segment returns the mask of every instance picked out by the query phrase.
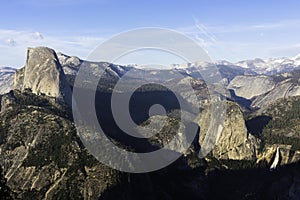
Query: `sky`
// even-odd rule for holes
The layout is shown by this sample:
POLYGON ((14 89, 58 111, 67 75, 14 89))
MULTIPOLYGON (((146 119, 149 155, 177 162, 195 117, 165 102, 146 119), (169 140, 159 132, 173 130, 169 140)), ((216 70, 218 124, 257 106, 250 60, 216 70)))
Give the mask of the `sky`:
POLYGON ((0 66, 9 66, 19 68, 23 66, 25 62, 27 47, 46 46, 69 55, 76 55, 84 60, 100 44, 121 32, 144 27, 155 27, 172 29, 184 34, 197 42, 208 54, 212 60, 227 60, 232 62, 255 58, 286 57, 292 57, 300 53, 300 1, 294 0, 279 1, 263 0, 242 1, 238 0, 197 0, 193 1, 165 0, 134 1, 100 0, 12 0, 1 2, 0 13, 0 66))

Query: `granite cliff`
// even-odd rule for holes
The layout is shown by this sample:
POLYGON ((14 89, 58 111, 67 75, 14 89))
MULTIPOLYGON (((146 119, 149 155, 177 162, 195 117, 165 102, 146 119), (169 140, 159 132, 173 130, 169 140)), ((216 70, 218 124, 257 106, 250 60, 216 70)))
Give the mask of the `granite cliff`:
POLYGON ((27 59, 24 68, 19 69, 15 74, 14 83, 14 89, 22 91, 29 89, 35 94, 42 94, 59 99, 63 100, 70 104, 71 102, 71 91, 69 85, 66 80, 64 72, 60 64, 56 54, 54 50, 44 47, 38 47, 36 48, 28 48, 27 53, 27 59))

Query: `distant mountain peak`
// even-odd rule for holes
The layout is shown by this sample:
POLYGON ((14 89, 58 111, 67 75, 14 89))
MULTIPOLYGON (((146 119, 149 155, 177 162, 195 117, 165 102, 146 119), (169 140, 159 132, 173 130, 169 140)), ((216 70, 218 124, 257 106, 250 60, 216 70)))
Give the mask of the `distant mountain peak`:
POLYGON ((300 54, 298 54, 292 58, 294 59, 292 60, 299 60, 300 62, 300 54))
POLYGON ((250 69, 259 74, 273 75, 274 74, 288 72, 298 68, 300 68, 300 54, 296 56, 291 58, 285 57, 274 58, 264 59, 256 58, 252 60, 248 60, 240 61, 234 64, 242 68, 246 68, 250 69))

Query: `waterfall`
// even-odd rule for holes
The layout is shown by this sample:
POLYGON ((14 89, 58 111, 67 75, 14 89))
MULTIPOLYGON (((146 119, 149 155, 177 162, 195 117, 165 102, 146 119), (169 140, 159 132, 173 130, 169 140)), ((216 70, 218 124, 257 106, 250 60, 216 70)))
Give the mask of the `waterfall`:
POLYGON ((280 152, 279 151, 279 147, 277 147, 276 152, 275 158, 270 168, 270 170, 274 170, 277 166, 279 162, 280 152))

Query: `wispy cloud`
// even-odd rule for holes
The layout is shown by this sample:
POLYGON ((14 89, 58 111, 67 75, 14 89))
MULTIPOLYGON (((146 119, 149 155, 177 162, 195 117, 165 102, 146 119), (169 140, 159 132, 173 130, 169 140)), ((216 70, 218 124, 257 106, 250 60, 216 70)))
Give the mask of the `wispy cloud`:
POLYGON ((21 67, 25 62, 26 47, 47 46, 61 52, 71 55, 75 55, 83 58, 87 57, 90 52, 100 43, 105 39, 101 37, 68 36, 70 37, 63 36, 59 36, 43 34, 39 32, 28 31, 6 30, 0 29, 0 66, 4 66, 21 67))
MULTIPOLYGON (((199 20, 194 19, 194 25, 177 28, 177 30, 193 38, 208 54, 214 60, 219 60, 224 59, 234 62, 240 60, 258 57, 263 58, 282 56, 293 56, 300 53, 300 39, 298 34, 300 31, 300 20, 281 21, 272 23, 264 23, 221 26, 206 25, 199 20)), ((91 30, 86 33, 71 33, 65 32, 60 35, 55 35, 55 33, 43 33, 33 30, 12 30, 0 29, 0 66, 7 66, 20 67, 25 63, 26 47, 42 46, 46 46, 69 55, 75 55, 84 59, 89 55, 89 53, 108 37, 108 33, 93 33, 91 30)))
POLYGON ((194 19, 194 24, 190 26, 177 28, 182 32, 197 40, 202 47, 206 49, 209 54, 214 60, 225 59, 232 61, 236 61, 245 59, 249 59, 257 57, 265 58, 277 56, 292 56, 300 53, 300 47, 294 44, 300 44, 300 38, 296 33, 300 33, 300 20, 288 20, 269 23, 240 24, 221 26, 223 25, 208 25, 201 23, 199 19, 194 19))
POLYGON ((289 53, 287 54, 293 55, 300 54, 300 43, 296 43, 294 44, 278 45, 274 45, 273 47, 267 48, 267 52, 269 52, 269 54, 274 56, 279 57, 283 55, 289 53))
POLYGON ((7 44, 9 46, 15 46, 16 45, 16 41, 14 39, 10 38, 5 40, 5 44, 7 44))
POLYGON ((211 26, 209 27, 212 32, 217 33, 238 33, 247 32, 266 31, 272 31, 281 30, 283 31, 289 29, 298 29, 300 26, 300 20, 284 20, 286 21, 281 21, 266 23, 246 24, 233 25, 221 26, 211 26))
POLYGON ((230 25, 226 24, 226 26, 220 25, 209 25, 202 23, 198 19, 194 18, 194 24, 189 26, 183 27, 181 27, 177 28, 181 31, 191 34, 202 33, 207 34, 211 36, 215 39, 216 35, 226 33, 241 33, 248 32, 267 31, 272 31, 281 30, 300 29, 300 20, 287 20, 274 22, 266 23, 241 24, 234 24, 230 25))
POLYGON ((217 37, 211 32, 207 26, 201 23, 200 22, 197 18, 194 17, 194 24, 191 26, 177 28, 177 30, 185 34, 190 37, 202 47, 206 53, 210 54, 211 48, 216 45, 217 41, 217 37))
POLYGON ((217 42, 216 36, 208 30, 208 29, 205 25, 200 23, 197 19, 194 18, 195 23, 195 27, 198 29, 199 33, 201 33, 205 35, 209 40, 215 43, 216 42, 217 42))

